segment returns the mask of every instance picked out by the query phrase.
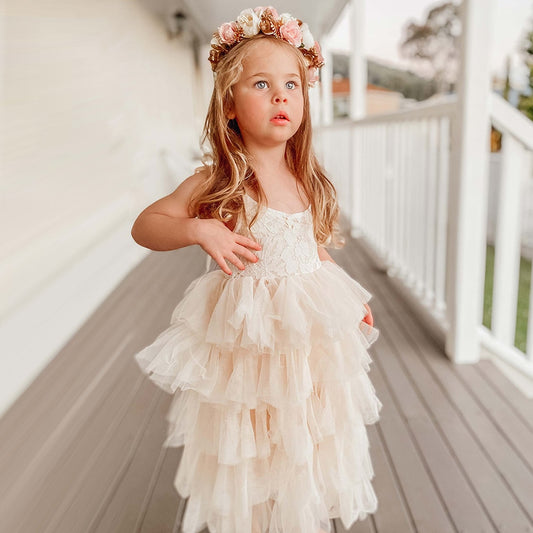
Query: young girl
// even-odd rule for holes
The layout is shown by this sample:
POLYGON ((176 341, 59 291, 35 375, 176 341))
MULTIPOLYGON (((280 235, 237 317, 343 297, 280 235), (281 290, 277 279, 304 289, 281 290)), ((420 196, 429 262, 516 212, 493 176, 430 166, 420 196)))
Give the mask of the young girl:
POLYGON ((214 88, 203 133, 211 148, 210 162, 179 185, 174 192, 147 207, 133 224, 132 235, 137 243, 153 250, 172 250, 197 243, 217 265, 192 281, 172 314, 169 327, 134 358, 156 384, 175 395, 167 417, 169 425, 165 446, 185 446, 174 484, 178 493, 188 499, 182 527, 185 533, 195 533, 207 526, 212 533, 306 533, 331 532, 331 518, 340 517, 346 529, 377 509, 377 500, 370 481, 374 477, 365 425, 377 422, 382 405, 367 375, 371 359, 366 349, 379 337, 367 302, 372 295, 332 260, 323 245, 342 246, 337 224, 339 210, 334 189, 312 151, 308 87, 313 84, 324 61, 306 23, 268 7, 244 10, 235 21, 223 24, 214 35, 209 59, 215 74, 214 88))

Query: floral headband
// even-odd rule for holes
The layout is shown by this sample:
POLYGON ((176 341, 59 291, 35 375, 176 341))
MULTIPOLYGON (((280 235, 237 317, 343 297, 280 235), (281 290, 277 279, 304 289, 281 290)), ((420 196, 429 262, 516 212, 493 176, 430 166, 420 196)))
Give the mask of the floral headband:
POLYGON ((296 47, 305 56, 310 71, 309 86, 314 86, 318 78, 318 69, 323 66, 324 61, 319 44, 313 37, 307 24, 287 13, 279 15, 274 7, 270 6, 245 9, 239 15, 236 21, 228 22, 221 25, 213 35, 209 59, 213 71, 215 71, 219 61, 238 43, 244 39, 252 37, 261 33, 281 39, 296 47))

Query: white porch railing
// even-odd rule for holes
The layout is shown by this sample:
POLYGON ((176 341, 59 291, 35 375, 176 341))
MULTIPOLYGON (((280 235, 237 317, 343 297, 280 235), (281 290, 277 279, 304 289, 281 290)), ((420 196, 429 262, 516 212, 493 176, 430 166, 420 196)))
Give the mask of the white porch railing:
MULTIPOLYGON (((424 306, 442 327, 445 336, 448 329, 446 295, 447 269, 454 267, 447 259, 448 227, 448 213, 454 213, 454 207, 448 205, 451 139, 456 111, 456 96, 450 96, 438 103, 423 103, 404 111, 367 117, 354 121, 340 121, 318 129, 318 148, 322 161, 337 186, 341 208, 351 221, 351 232, 354 237, 363 236, 382 260, 389 275, 398 278, 424 306)), ((502 134, 501 172, 496 200, 495 255, 491 329, 479 324, 478 331, 482 345, 526 374, 533 376, 533 290, 530 296, 527 349, 525 353, 514 346, 521 246, 522 202, 526 184, 532 181, 533 124, 498 95, 493 93, 490 102, 492 123, 502 134)))

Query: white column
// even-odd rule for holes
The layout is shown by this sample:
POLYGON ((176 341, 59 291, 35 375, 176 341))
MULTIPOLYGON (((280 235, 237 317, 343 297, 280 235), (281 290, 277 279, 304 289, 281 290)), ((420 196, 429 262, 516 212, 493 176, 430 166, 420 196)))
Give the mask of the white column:
MULTIPOLYGON (((207 112, 213 88, 213 74, 211 64, 208 59, 211 47, 210 44, 205 44, 200 47, 200 75, 201 97, 202 106, 207 112)), ((201 115, 205 118, 205 112, 201 115)))
POLYGON ((461 36, 457 110, 452 129, 452 157, 450 171, 449 219, 447 277, 447 316, 449 325, 445 349, 448 356, 456 363, 469 363, 478 361, 480 349, 477 330, 482 321, 486 239, 486 216, 490 126, 488 102, 490 88, 489 53, 492 0, 463 0, 460 10, 463 31, 461 36))
POLYGON ((333 123, 333 105, 332 92, 333 60, 328 41, 328 35, 323 35, 321 42, 321 48, 325 63, 321 70, 321 101, 322 123, 323 125, 327 125, 333 123))
POLYGON ((320 84, 318 83, 313 87, 309 88, 310 111, 311 117, 311 122, 314 127, 320 124, 320 109, 321 111, 320 102, 320 84))
POLYGON ((349 66, 350 88, 350 119, 355 120, 364 117, 366 113, 367 64, 365 55, 364 42, 365 19, 364 16, 364 0, 351 0, 349 5, 350 35, 350 59, 349 66))

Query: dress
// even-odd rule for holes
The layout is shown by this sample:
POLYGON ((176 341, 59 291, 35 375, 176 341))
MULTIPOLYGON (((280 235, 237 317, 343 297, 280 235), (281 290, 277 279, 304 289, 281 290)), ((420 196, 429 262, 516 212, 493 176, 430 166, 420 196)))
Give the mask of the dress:
MULTIPOLYGON (((382 405, 367 374, 372 361, 366 349, 379 337, 379 330, 362 321, 371 294, 335 263, 320 260, 313 232, 311 205, 304 211, 290 214, 266 207, 251 228, 262 249, 254 252, 260 259, 255 264, 244 259, 244 271, 227 261, 233 275, 226 274, 218 265, 192 281, 172 313, 169 326, 149 345, 134 356, 140 367, 158 386, 174 395, 167 417, 168 433, 164 446, 185 446, 173 484, 181 496, 188 499, 182 525, 184 533, 197 533, 207 526, 211 533, 318 533, 319 527, 330 532, 330 519, 340 517, 346 529, 377 509, 377 499, 370 480, 374 477, 365 425, 377 422, 382 405)), ((245 193, 245 209, 249 219, 259 204, 245 193)))

